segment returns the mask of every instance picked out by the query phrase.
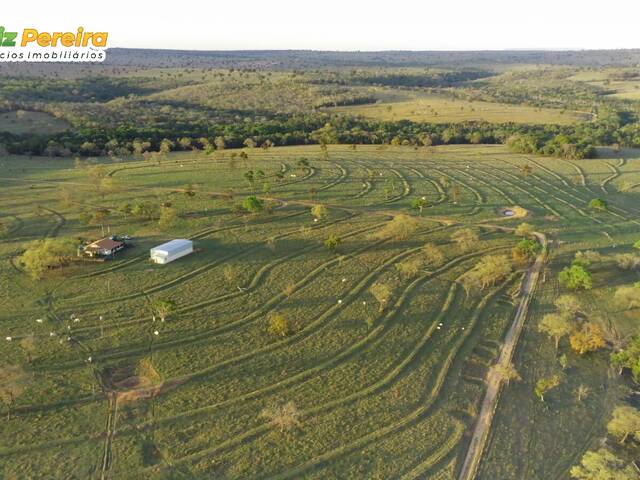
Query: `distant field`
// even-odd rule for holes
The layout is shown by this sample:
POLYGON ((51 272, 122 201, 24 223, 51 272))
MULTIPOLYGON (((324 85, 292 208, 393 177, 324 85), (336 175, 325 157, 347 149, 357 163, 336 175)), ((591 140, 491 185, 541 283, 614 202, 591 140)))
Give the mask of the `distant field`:
POLYGON ((443 122, 485 121, 497 123, 506 122, 546 124, 547 123, 566 124, 588 120, 588 116, 581 113, 554 109, 476 101, 469 101, 434 95, 414 93, 383 93, 379 102, 375 104, 370 104, 331 108, 330 111, 352 115, 359 115, 376 120, 395 121, 404 119, 420 122, 443 122))
MULTIPOLYGON (((522 268, 494 286, 466 291, 459 281, 484 255, 510 255, 517 237, 499 227, 516 227, 522 220, 499 216, 500 208, 520 206, 531 212, 527 221, 554 241, 544 281, 535 295, 515 364, 523 379, 503 391, 480 479, 564 478, 585 450, 599 446, 613 399, 600 387, 608 372, 606 350, 585 358, 573 353, 564 339, 559 349, 568 355, 571 367, 563 375, 563 386, 549 393, 544 405, 532 395, 538 376, 559 369, 551 341, 537 331, 537 323, 562 291, 554 278, 578 250, 595 249, 604 254, 629 252, 638 235, 639 188, 620 193, 620 186, 640 184, 640 151, 600 149, 600 158, 576 162, 514 154, 502 146, 452 146, 428 148, 328 145, 328 160, 313 146, 246 150, 246 160, 230 149, 208 156, 200 152, 175 152, 158 162, 138 160, 77 167, 72 159, 4 157, 0 182, 0 222, 11 225, 0 246, 0 357, 25 365, 30 377, 11 420, 4 421, 0 447, 0 478, 225 478, 232 479, 457 478, 484 391, 483 377, 496 358, 514 314, 522 268), (104 230, 133 236, 133 246, 109 262, 76 264, 34 282, 16 261, 29 241, 57 237, 98 239, 104 230), (180 212, 180 222, 165 230, 153 221, 119 213, 123 204, 141 201, 170 204, 180 212), (148 263, 148 248, 172 238, 193 238, 197 252, 165 266, 148 263), (405 238, 392 238, 383 234, 391 219, 401 213, 416 219, 417 229, 405 238), (253 193, 274 204, 272 212, 241 216, 234 206, 253 193), (299 414, 296 425, 282 431, 265 413, 292 402, 299 414), (452 234, 466 226, 478 232, 480 238, 468 250, 452 241, 452 234), (150 301, 171 299, 176 306, 165 322, 153 319, 150 301), (268 332, 268 319, 275 312, 290 320, 291 332, 283 336, 268 332), (370 290, 375 283, 390 286, 391 293, 384 309, 370 290), (430 264, 423 246, 433 242, 445 256, 439 265, 430 264), (597 196, 608 199, 611 209, 598 214, 588 210, 588 202, 597 196), (580 382, 591 386, 590 396, 577 407, 572 392, 580 382), (85 224, 80 214, 107 208, 102 224, 85 224), (319 202, 327 207, 328 216, 314 222, 309 208, 319 202), (398 267, 408 261, 418 261, 419 271, 406 275, 398 267), (342 239, 334 254, 323 243, 332 235, 342 239), (428 204, 421 216, 410 204, 423 197, 428 204), (250 183, 248 171, 265 174, 250 183), (532 167, 526 178, 522 166, 532 167)), ((634 274, 603 268, 594 272, 594 290, 581 296, 587 316, 625 336, 640 322, 638 309, 622 316, 610 300, 612 288, 637 280, 634 274)), ((622 380, 608 377, 612 387, 622 380)))
POLYGON ((609 91, 613 90, 616 93, 612 93, 611 96, 633 100, 640 100, 640 77, 627 80, 617 80, 609 78, 611 71, 603 70, 605 71, 593 71, 581 72, 571 77, 572 80, 582 81, 609 91))
POLYGON ((47 134, 56 133, 68 129, 69 125, 66 121, 56 118, 48 113, 31 111, 14 111, 12 112, 0 112, 0 131, 8 132, 16 134, 34 133, 37 134, 47 134))

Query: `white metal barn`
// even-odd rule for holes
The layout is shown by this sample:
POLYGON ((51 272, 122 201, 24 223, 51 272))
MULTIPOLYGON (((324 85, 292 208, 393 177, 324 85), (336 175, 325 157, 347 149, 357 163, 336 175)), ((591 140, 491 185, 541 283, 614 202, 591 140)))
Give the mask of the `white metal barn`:
POLYGON ((166 264, 193 252, 193 243, 191 240, 183 239, 175 239, 151 249, 150 252, 150 259, 155 263, 162 264, 166 264))

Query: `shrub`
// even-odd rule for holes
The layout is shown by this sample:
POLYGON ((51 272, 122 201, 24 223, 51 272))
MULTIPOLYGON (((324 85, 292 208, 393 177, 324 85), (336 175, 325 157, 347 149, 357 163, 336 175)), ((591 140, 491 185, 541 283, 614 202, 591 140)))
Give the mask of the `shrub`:
POLYGON ((277 312, 274 312, 269 316, 268 321, 267 332, 273 335, 284 337, 291 333, 291 327, 289 322, 287 318, 283 315, 277 312))

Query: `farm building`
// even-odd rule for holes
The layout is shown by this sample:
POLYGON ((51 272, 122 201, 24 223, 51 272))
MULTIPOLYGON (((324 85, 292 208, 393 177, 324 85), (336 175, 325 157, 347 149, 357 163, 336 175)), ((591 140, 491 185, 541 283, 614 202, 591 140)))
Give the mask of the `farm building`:
POLYGON ((84 252, 89 256, 94 257, 100 256, 105 257, 111 256, 125 247, 125 243, 112 237, 108 237, 96 241, 88 245, 84 248, 84 252))
POLYGON ((165 264, 189 254, 193 252, 193 243, 191 240, 183 239, 175 239, 151 249, 150 252, 150 258, 154 263, 165 264))

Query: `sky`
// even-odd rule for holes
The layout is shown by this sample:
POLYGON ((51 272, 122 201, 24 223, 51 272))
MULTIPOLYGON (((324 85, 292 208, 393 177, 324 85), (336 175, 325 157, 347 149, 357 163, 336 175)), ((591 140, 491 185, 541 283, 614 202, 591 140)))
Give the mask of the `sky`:
POLYGON ((20 31, 24 28, 35 28, 41 31, 74 31, 81 25, 88 31, 108 31, 110 47, 215 50, 265 49, 360 50, 458 50, 640 48, 638 25, 640 17, 640 0, 450 0, 431 1, 427 0, 325 0, 318 2, 299 0, 172 0, 108 0, 101 2, 69 0, 63 2, 32 0, 27 2, 11 3, 3 9, 1 24, 8 30, 20 31))

